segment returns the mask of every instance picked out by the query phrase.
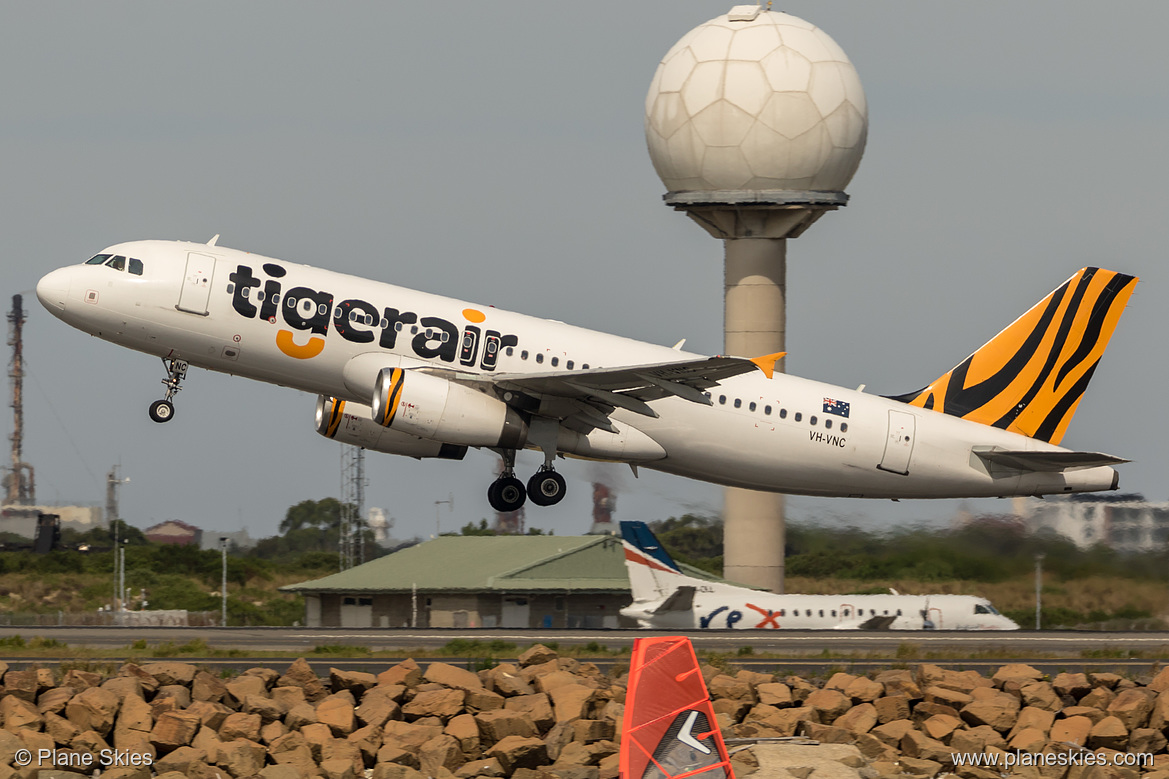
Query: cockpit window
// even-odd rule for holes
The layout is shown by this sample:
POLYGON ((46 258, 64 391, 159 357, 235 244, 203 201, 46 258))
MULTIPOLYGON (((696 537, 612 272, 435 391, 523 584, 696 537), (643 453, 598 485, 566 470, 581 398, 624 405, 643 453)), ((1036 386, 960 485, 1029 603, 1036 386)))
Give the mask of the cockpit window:
POLYGON ((86 265, 100 265, 105 264, 107 260, 112 256, 108 254, 98 254, 86 261, 86 265))
POLYGON ((126 264, 126 257, 119 255, 115 255, 106 262, 106 265, 118 271, 124 271, 126 264))
POLYGON ((143 263, 140 259, 129 258, 129 272, 132 274, 141 276, 143 273, 143 263))

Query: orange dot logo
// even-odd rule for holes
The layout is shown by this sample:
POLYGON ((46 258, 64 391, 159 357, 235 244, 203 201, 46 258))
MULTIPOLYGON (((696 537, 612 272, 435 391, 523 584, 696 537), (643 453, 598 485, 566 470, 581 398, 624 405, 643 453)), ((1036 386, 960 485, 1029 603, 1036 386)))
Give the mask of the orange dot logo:
POLYGON ((473 323, 482 323, 486 318, 484 313, 474 309, 464 309, 462 313, 466 320, 473 323))

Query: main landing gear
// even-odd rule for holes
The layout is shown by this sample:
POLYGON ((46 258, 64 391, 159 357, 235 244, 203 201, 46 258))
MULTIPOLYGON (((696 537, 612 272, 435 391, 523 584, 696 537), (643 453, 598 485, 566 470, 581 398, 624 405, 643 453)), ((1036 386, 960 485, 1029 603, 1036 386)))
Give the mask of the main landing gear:
POLYGON ((174 358, 162 358, 167 370, 167 378, 162 381, 166 389, 165 398, 152 403, 149 409, 149 415, 152 420, 159 423, 167 422, 174 416, 173 396, 181 389, 180 383, 186 376, 189 365, 187 361, 174 358))
POLYGON ((527 483, 527 488, 514 474, 515 450, 504 450, 501 454, 504 460, 504 468, 499 478, 490 485, 487 492, 489 502, 493 509, 500 512, 508 512, 515 511, 522 507, 526 499, 530 497, 533 503, 540 506, 551 506, 561 501, 566 493, 566 483, 563 477, 548 465, 543 466, 527 483))

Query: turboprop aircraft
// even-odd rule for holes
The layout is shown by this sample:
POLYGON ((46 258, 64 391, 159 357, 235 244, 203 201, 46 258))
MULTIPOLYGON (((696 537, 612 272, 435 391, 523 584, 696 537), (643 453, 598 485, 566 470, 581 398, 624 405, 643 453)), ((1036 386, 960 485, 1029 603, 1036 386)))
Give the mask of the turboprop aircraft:
POLYGON ((425 458, 461 459, 469 447, 488 448, 503 457, 503 473, 488 488, 488 499, 497 512, 519 509, 528 497, 541 506, 562 500, 566 482, 554 468, 557 455, 615 461, 735 487, 797 494, 900 499, 1035 495, 1116 489, 1118 457, 1057 446, 1137 281, 1133 276, 1094 268, 1083 268, 990 342, 923 389, 905 396, 883 397, 773 372, 778 355, 709 357, 218 246, 218 235, 206 244, 149 240, 113 245, 84 262, 48 273, 37 284, 38 299, 56 318, 95 336, 163 359, 165 395, 149 407, 157 423, 174 417, 174 398, 191 365, 317 393, 316 430, 328 438, 382 452, 425 458), (515 476, 515 453, 522 448, 541 450, 545 462, 526 484, 515 476))
POLYGON ((1018 624, 999 613, 986 598, 963 595, 904 595, 899 593, 851 595, 777 594, 686 576, 645 523, 622 521, 621 526, 626 564, 634 600, 620 611, 622 615, 637 621, 641 627, 659 629, 814 629, 911 630, 1018 630, 1018 624))

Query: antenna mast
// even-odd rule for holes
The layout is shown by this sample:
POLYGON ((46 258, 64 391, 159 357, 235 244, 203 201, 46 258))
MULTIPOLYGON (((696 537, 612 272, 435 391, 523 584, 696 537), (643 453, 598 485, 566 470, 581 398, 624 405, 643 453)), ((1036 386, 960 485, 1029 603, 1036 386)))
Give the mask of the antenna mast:
POLYGON ((365 563, 365 523, 364 519, 365 507, 364 488, 366 484, 364 462, 364 449, 356 446, 343 445, 341 457, 341 518, 339 540, 339 564, 341 571, 365 563))
POLYGON ((35 479, 33 467, 28 463, 24 462, 22 454, 23 436, 23 404, 22 389, 24 372, 23 367, 23 324, 26 320, 26 315, 23 309, 22 296, 18 294, 13 296, 12 309, 7 317, 10 326, 8 343, 12 348, 12 357, 9 374, 12 389, 13 431, 11 438, 11 463, 7 486, 6 502, 10 505, 28 505, 35 504, 35 479))

